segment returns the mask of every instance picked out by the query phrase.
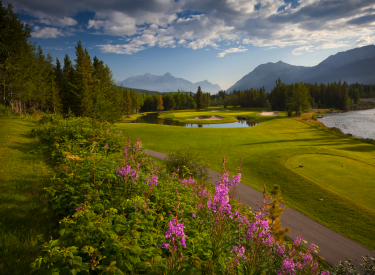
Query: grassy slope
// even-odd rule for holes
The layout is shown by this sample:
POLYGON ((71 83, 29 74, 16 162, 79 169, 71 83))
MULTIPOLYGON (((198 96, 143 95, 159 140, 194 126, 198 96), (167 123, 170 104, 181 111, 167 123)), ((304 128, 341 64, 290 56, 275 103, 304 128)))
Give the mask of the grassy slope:
MULTIPOLYGON (((261 117, 252 112, 242 110, 228 112, 224 115, 250 115, 254 120, 263 121, 258 126, 247 128, 219 129, 197 128, 187 128, 174 126, 135 124, 118 124, 124 132, 134 138, 141 137, 143 142, 148 149, 168 153, 178 148, 190 147, 199 152, 210 164, 210 168, 221 171, 222 156, 226 156, 227 167, 234 171, 239 163, 240 156, 242 157, 243 177, 243 182, 261 191, 264 184, 270 187, 279 184, 283 193, 284 201, 290 206, 315 220, 352 239, 374 250, 375 246, 375 209, 370 209, 352 201, 324 187, 316 182, 296 172, 287 165, 287 160, 293 156, 309 154, 324 154, 335 155, 352 159, 374 167, 375 172, 375 146, 335 135, 316 129, 308 125, 286 117, 285 114, 271 117, 261 117), (322 202, 320 198, 326 198, 322 202)), ((219 115, 225 112, 199 112, 199 115, 219 115)), ((192 117, 192 113, 178 113, 179 118, 192 117)), ((177 114, 165 114, 171 118, 177 114)), ((317 170, 324 167, 318 163, 317 170)), ((341 184, 338 179, 336 185, 341 184)))
POLYGON ((41 197, 43 190, 47 183, 46 179, 49 174, 47 167, 41 160, 41 156, 26 153, 40 145, 36 138, 30 136, 30 131, 35 124, 33 122, 21 119, 0 119, 0 274, 28 274, 30 268, 29 266, 36 256, 36 245, 45 237, 49 238, 49 234, 52 223, 48 218, 48 210, 41 197))

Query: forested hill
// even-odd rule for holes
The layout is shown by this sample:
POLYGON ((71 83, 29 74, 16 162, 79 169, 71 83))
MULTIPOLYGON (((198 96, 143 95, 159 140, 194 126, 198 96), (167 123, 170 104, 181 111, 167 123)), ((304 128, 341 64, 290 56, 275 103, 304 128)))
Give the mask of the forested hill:
POLYGON ((226 91, 231 92, 235 90, 245 90, 251 88, 259 88, 264 86, 267 91, 271 91, 275 86, 275 79, 280 78, 286 84, 290 84, 302 81, 305 83, 321 83, 325 84, 342 81, 349 84, 358 83, 371 85, 375 83, 375 66, 373 66, 375 59, 375 45, 369 45, 364 47, 354 49, 338 53, 329 57, 314 67, 294 66, 280 61, 276 63, 269 63, 260 65, 251 72, 243 77, 226 91))

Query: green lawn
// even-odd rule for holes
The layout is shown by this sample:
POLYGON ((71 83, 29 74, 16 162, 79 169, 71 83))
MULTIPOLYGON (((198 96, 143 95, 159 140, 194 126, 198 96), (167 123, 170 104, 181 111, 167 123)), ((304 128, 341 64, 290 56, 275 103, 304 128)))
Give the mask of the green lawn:
POLYGON ((48 168, 42 160, 43 157, 33 154, 28 154, 29 151, 36 148, 39 144, 36 138, 30 135, 31 129, 35 126, 34 122, 23 119, 18 119, 0 119, 0 274, 28 274, 30 269, 29 265, 35 259, 39 243, 43 240, 49 239, 51 227, 53 223, 49 217, 47 206, 41 196, 43 189, 46 185, 49 174, 48 168))
MULTIPOLYGON (((233 121, 233 117, 237 115, 246 116, 261 123, 254 127, 225 129, 189 128, 174 126, 128 123, 117 125, 125 133, 133 138, 141 137, 143 142, 147 149, 168 153, 180 148, 189 147, 201 153, 202 157, 210 163, 210 168, 221 171, 222 157, 226 157, 227 166, 233 173, 242 157, 242 168, 243 182, 261 191, 264 184, 270 188, 275 184, 279 184, 286 204, 315 220, 352 239, 375 251, 375 209, 373 203, 375 192, 371 192, 371 178, 375 178, 375 146, 355 140, 334 135, 287 117, 282 111, 279 116, 262 117, 256 114, 262 110, 236 110, 215 112, 211 110, 202 112, 174 112, 162 113, 163 118, 174 118, 183 121, 187 118, 195 117, 200 115, 207 116, 217 115, 225 116, 228 122, 233 121), (337 167, 329 171, 332 177, 329 183, 325 182, 325 178, 317 174, 327 168, 327 161, 314 161, 314 175, 308 175, 294 168, 302 161, 299 157, 304 159, 303 164, 310 165, 303 157, 308 154, 337 156, 347 161, 349 168, 352 160, 360 171, 353 178, 359 187, 355 191, 366 197, 366 204, 354 194, 345 195, 342 180, 342 171, 337 167)), ((345 184, 353 184, 349 177, 345 184)))
POLYGON ((287 160, 287 165, 296 172, 316 182, 330 190, 350 200, 355 203, 369 208, 370 211, 375 209, 375 199, 374 166, 345 157, 323 154, 304 154, 294 156, 287 160), (303 167, 299 167, 300 163, 303 167))

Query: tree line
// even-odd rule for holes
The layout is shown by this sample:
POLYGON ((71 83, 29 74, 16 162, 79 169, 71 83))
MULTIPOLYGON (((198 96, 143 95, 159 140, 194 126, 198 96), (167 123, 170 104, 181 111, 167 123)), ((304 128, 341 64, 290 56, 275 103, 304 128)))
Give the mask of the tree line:
POLYGON ((122 118, 123 113, 129 114, 140 109, 143 104, 143 97, 139 94, 116 85, 110 68, 95 56, 92 60, 87 50, 83 48, 82 43, 78 42, 76 48, 76 57, 74 66, 70 57, 66 54, 62 65, 57 57, 53 66, 54 60, 50 54, 45 55, 41 47, 29 42, 31 35, 31 28, 18 19, 18 15, 13 12, 13 7, 10 3, 6 9, 0 1, 0 28, 1 32, 0 47, 0 104, 10 107, 13 112, 22 113, 40 111, 50 113, 59 113, 79 116, 83 116, 112 121, 122 118))
MULTIPOLYGON (((302 83, 286 84, 281 82, 280 78, 276 81, 276 85, 270 94, 269 99, 272 109, 277 110, 289 110, 294 108, 296 95, 297 93, 300 98, 299 106, 303 109, 306 108, 301 106, 310 106, 318 108, 335 108, 343 110, 356 109, 361 102, 360 101, 361 97, 368 97, 372 95, 372 86, 370 85, 353 84, 349 85, 345 82, 341 83, 341 81, 332 83, 318 85, 317 83, 312 84, 310 83, 302 83)), ((302 110, 293 110, 298 112, 302 110)))
POLYGON ((228 106, 247 108, 267 107, 268 95, 265 88, 263 87, 259 89, 252 88, 245 90, 238 90, 240 91, 235 90, 232 92, 227 94, 223 89, 216 94, 211 96, 211 106, 219 106, 223 105, 225 109, 228 106))
POLYGON ((211 99, 210 98, 210 94, 202 91, 200 85, 194 95, 190 92, 180 91, 160 94, 155 93, 151 95, 147 93, 143 95, 143 106, 141 107, 141 111, 146 112, 150 111, 173 110, 194 109, 198 109, 198 110, 206 108, 210 106, 211 99), (163 105, 163 108, 159 107, 163 105))

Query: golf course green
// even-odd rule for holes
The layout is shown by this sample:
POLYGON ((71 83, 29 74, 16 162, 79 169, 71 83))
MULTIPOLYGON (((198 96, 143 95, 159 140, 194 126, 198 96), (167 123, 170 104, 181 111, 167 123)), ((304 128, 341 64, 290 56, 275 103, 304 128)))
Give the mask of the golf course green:
POLYGON ((275 184, 280 185, 285 203, 289 206, 318 222, 354 240, 375 251, 375 185, 371 179, 375 178, 375 146, 370 144, 332 134, 315 128, 288 117, 282 111, 276 116, 260 116, 261 109, 233 109, 229 110, 213 108, 204 111, 196 112, 179 111, 162 113, 160 117, 175 119, 182 121, 199 116, 209 117, 215 115, 226 118, 222 120, 213 120, 209 123, 234 122, 236 116, 246 116, 259 124, 255 127, 241 128, 199 128, 133 123, 118 123, 118 127, 133 139, 140 138, 147 149, 170 154, 177 149, 188 147, 197 152, 209 163, 209 168, 221 172, 223 155, 226 159, 227 167, 233 173, 242 160, 242 177, 243 183, 261 191, 265 184, 269 189, 275 184), (301 162, 304 168, 297 168, 301 162))

